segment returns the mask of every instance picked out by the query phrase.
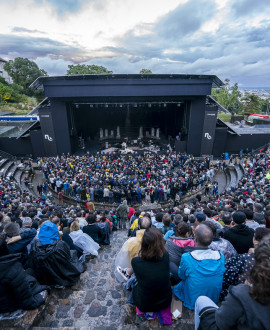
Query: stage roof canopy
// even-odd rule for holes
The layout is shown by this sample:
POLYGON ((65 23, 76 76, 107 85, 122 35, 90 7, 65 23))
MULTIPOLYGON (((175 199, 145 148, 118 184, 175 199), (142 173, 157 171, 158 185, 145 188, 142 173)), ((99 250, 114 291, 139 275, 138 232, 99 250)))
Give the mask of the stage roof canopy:
POLYGON ((32 83, 30 87, 38 89, 44 88, 45 96, 51 98, 60 98, 68 100, 72 100, 86 98, 90 101, 97 102, 116 99, 141 101, 152 100, 152 101, 164 99, 166 101, 171 100, 171 101, 186 97, 199 96, 205 96, 211 94, 211 87, 219 87, 223 85, 222 81, 215 75, 199 75, 177 74, 150 74, 146 75, 136 74, 103 74, 99 75, 81 75, 46 77, 41 77, 32 83))

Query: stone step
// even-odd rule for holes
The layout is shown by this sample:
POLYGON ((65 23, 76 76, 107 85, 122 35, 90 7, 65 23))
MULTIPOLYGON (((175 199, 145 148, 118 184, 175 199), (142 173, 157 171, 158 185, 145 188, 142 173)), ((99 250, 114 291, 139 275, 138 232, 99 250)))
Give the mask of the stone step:
POLYGON ((7 160, 0 170, 0 176, 6 177, 6 175, 9 169, 13 164, 14 162, 10 160, 7 160))
POLYGON ((9 168, 6 173, 6 178, 9 178, 13 176, 18 166, 18 165, 17 163, 13 163, 9 168))
MULTIPOLYGON (((71 288, 60 289, 51 291, 48 304, 42 319, 38 322, 34 323, 34 329, 64 329, 93 329, 97 330, 112 329, 150 329, 154 327, 158 329, 163 328, 157 320, 151 322, 143 320, 140 324, 136 324, 136 314, 135 307, 126 303, 129 293, 123 289, 123 285, 116 280, 114 272, 115 268, 114 263, 115 258, 118 252, 127 238, 127 231, 118 231, 111 234, 111 246, 102 248, 97 258, 90 259, 87 264, 87 270, 82 274, 80 279, 76 285, 71 288)), ((194 312, 183 307, 183 315, 181 320, 174 321, 171 328, 189 330, 194 329, 194 312)))

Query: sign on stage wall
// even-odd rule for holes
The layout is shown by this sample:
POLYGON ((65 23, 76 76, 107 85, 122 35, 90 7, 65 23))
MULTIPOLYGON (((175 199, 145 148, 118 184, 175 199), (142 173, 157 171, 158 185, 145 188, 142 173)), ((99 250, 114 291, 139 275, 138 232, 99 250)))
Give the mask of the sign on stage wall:
POLYGON ((206 110, 205 113, 205 117, 204 121, 203 132, 201 148, 201 155, 212 155, 213 145, 214 141, 216 124, 217 118, 217 111, 213 110, 206 110))
POLYGON ((42 132, 44 147, 46 155, 48 156, 57 154, 57 149, 55 141, 54 128, 52 119, 51 114, 50 112, 45 110, 40 115, 40 123, 42 132))

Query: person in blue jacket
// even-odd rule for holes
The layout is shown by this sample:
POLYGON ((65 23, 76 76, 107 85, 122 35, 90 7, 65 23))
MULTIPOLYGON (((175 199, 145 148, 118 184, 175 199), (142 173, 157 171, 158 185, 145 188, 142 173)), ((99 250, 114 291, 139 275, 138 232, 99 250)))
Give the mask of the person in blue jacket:
POLYGON ((194 311, 196 299, 200 296, 206 296, 213 300, 216 304, 218 302, 220 293, 222 288, 223 275, 225 271, 225 260, 223 254, 218 251, 214 251, 208 248, 213 239, 213 232, 205 225, 200 223, 195 232, 196 250, 183 254, 179 268, 178 275, 181 280, 179 284, 174 287, 173 291, 176 296, 182 301, 184 306, 194 311))

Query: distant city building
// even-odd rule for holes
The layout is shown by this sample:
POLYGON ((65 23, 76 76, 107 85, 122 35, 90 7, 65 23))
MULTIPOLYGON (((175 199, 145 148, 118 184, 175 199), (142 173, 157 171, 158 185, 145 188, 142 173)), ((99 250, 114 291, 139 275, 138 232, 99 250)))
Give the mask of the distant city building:
POLYGON ((4 65, 7 61, 1 58, 0 59, 0 76, 3 77, 10 85, 13 82, 12 79, 4 69, 4 65))

